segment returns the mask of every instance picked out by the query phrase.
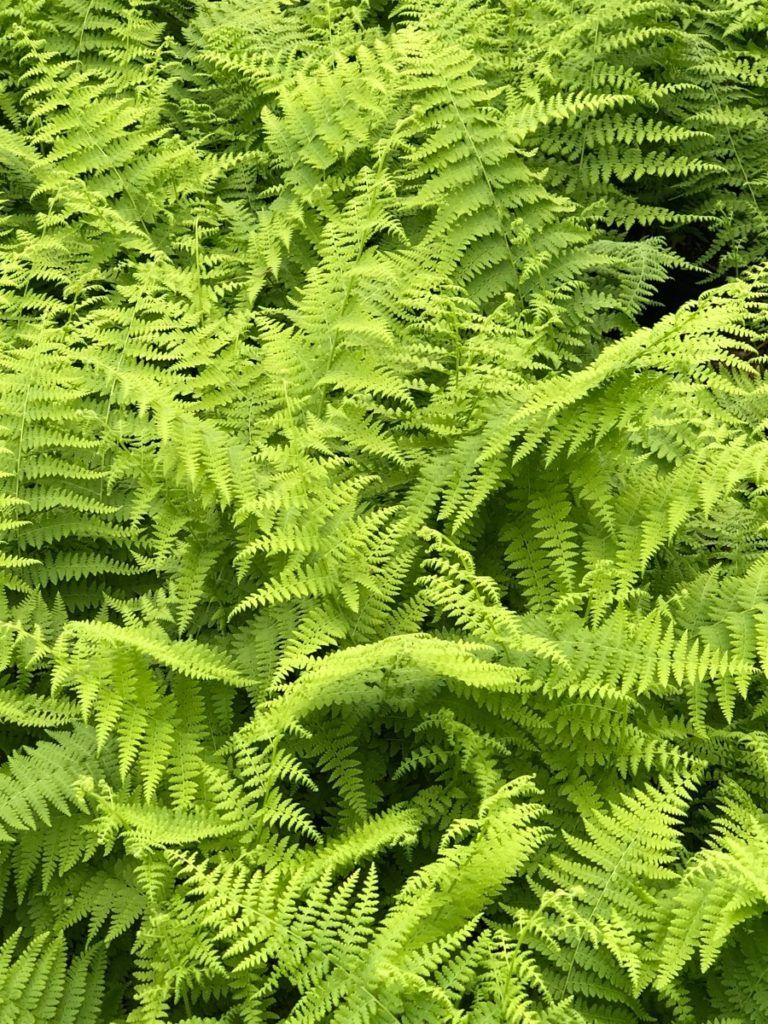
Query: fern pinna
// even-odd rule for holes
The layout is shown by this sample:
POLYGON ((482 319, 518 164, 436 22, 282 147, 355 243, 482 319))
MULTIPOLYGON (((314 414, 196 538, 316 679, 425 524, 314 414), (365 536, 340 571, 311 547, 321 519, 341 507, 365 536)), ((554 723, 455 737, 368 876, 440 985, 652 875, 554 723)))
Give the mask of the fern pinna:
POLYGON ((768 932, 768 451, 766 421, 768 19, 759 0, 140 0, 6 0, 0 21, 0 1024, 594 1024, 764 1024, 768 1005, 763 949, 768 932))

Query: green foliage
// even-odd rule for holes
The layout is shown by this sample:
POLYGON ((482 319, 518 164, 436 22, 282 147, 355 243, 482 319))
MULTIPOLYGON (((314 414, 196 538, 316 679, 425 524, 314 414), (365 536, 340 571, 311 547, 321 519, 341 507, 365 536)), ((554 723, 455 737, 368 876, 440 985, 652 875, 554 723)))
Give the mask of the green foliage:
POLYGON ((127 0, 6 0, 0 11, 0 1024, 634 1024, 765 1024, 768 1008, 763 951, 768 935, 768 458, 764 340, 768 315, 768 18, 759 0, 127 0))

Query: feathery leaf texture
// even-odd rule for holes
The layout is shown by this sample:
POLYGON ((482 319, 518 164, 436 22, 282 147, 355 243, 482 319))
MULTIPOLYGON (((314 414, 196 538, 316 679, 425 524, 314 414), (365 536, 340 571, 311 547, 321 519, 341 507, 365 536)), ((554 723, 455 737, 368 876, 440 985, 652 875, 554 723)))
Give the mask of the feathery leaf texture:
POLYGON ((0 1024, 764 1024, 768 1016, 768 430, 765 339, 768 322, 768 15, 756 0, 8 0, 0 11, 0 1024))

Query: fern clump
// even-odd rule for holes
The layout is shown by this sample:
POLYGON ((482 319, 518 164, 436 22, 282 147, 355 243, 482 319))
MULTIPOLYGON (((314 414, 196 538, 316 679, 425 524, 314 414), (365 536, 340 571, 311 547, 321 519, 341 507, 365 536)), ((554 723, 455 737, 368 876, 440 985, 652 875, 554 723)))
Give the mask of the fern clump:
POLYGON ((89 0, 6 0, 0 21, 0 1024, 593 1024, 764 1024, 768 1000, 762 951, 768 931, 768 464, 765 334, 768 320, 768 19, 758 0, 401 0, 89 0))

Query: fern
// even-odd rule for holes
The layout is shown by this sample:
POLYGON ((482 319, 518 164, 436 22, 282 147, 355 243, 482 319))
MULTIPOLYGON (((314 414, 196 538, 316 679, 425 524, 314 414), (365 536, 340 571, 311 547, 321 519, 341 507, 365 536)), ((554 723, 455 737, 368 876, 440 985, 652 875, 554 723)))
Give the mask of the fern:
POLYGON ((768 575, 765 338, 767 304, 765 129, 768 18, 755 0, 504 0, 131 0, 7 0, 0 20, 0 1022, 74 1024, 436 1024, 633 1024, 757 1024, 765 1019, 765 800, 768 793, 768 575))

